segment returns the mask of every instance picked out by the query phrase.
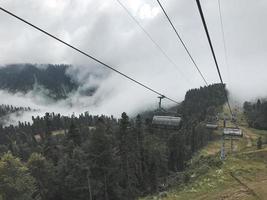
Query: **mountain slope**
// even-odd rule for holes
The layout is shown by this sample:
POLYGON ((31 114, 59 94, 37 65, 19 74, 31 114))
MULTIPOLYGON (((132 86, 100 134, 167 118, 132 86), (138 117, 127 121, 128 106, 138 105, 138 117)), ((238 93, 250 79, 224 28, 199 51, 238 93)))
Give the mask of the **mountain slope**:
POLYGON ((143 198, 146 200, 154 199, 171 200, 185 200, 189 199, 202 200, 226 199, 231 200, 237 199, 241 200, 266 199, 267 194, 266 190, 267 184, 267 144, 263 145, 262 149, 258 150, 256 142, 259 137, 263 137, 263 141, 267 142, 267 131, 261 131, 254 129, 248 128, 246 123, 242 121, 242 129, 244 133, 244 137, 234 141, 234 150, 231 154, 231 143, 228 139, 225 144, 227 156, 224 162, 219 161, 221 142, 221 131, 219 130, 214 132, 213 134, 218 136, 217 140, 211 142, 199 152, 191 161, 190 167, 184 173, 175 175, 177 180, 170 188, 168 192, 163 192, 155 196, 143 198), (183 176, 187 177, 185 180, 178 179, 183 176))
POLYGON ((48 90, 48 96, 54 99, 61 99, 66 98, 69 93, 78 89, 79 85, 76 81, 72 80, 70 76, 66 73, 67 69, 72 66, 66 65, 43 65, 39 68, 37 65, 29 64, 15 64, 11 65, 7 65, 1 68, 0 69, 0 89, 9 91, 13 93, 18 92, 26 93, 32 90, 37 87, 38 89, 42 88, 48 90))

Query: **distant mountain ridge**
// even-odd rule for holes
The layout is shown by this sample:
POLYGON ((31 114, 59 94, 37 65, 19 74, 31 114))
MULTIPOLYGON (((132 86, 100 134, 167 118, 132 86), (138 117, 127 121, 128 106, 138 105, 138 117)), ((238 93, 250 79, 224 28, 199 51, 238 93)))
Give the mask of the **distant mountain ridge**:
MULTIPOLYGON (((8 91, 12 93, 21 92, 26 93, 37 88, 38 90, 45 89, 46 93, 49 97, 57 100, 66 98, 71 92, 76 91, 79 87, 79 83, 71 78, 69 74, 65 72, 72 66, 63 64, 57 65, 48 64, 46 65, 24 64, 12 64, 10 65, 6 65, 0 68, 0 89, 8 91)), ((91 89, 91 94, 94 93, 95 89, 91 89)))

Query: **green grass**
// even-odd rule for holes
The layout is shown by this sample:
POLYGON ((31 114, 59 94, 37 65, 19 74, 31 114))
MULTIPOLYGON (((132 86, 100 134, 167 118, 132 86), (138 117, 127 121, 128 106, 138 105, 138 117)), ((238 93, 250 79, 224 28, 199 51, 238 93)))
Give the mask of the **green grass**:
POLYGON ((252 128, 249 128, 249 130, 250 130, 254 133, 260 136, 266 137, 267 135, 267 130, 260 130, 252 128))
MULTIPOLYGON (((161 198, 160 195, 149 196, 145 198, 141 198, 141 200, 159 199, 166 200, 187 200, 191 199, 198 200, 229 199, 240 199, 244 200, 257 199, 254 195, 253 192, 261 198, 264 199, 267 195, 267 170, 267 147, 263 147, 266 149, 258 150, 256 148, 256 141, 259 136, 265 137, 267 135, 267 131, 264 131, 243 127, 246 136, 234 142, 238 145, 237 152, 229 154, 230 141, 226 141, 226 150, 228 155, 222 166, 217 167, 213 166, 208 166, 204 163, 197 167, 191 166, 185 173, 190 174, 191 180, 186 184, 174 185, 167 193, 167 197, 161 198), (230 175, 231 173, 247 186, 251 191, 246 188, 230 175), (252 146, 247 145, 251 140, 252 146)), ((221 145, 221 140, 217 140, 211 142, 196 155, 193 159, 197 160, 201 156, 205 158, 210 157, 214 159, 218 159, 221 145)), ((218 130, 217 132, 214 134, 218 134, 218 130)))
MULTIPOLYGON (((227 157, 222 166, 209 166, 204 162, 197 166, 194 166, 194 161, 196 161, 202 157, 202 159, 210 158, 217 160, 220 154, 221 141, 219 136, 217 140, 209 142, 207 146, 199 151, 197 155, 194 156, 193 163, 186 171, 190 176, 190 181, 186 184, 177 184, 167 191, 167 197, 160 197, 160 195, 149 196, 141 199, 142 200, 158 199, 167 200, 203 200, 226 199, 241 199, 248 200, 257 199, 256 195, 261 199, 266 199, 267 193, 267 146, 265 145, 262 150, 257 150, 256 146, 256 142, 259 136, 263 137, 263 142, 267 140, 267 130, 259 130, 251 128, 247 128, 247 123, 243 113, 239 112, 237 115, 237 122, 244 132, 244 137, 233 142, 238 147, 236 152, 230 154, 230 140, 225 142, 227 157), (234 177, 241 181, 241 185, 234 177)), ((228 107, 224 107, 224 114, 231 116, 228 107)), ((220 130, 216 130, 213 135, 220 135, 220 130)), ((228 122, 227 126, 231 126, 231 122, 228 122)), ((220 120, 219 125, 223 124, 222 120, 220 120)))
MULTIPOLYGON (((169 189, 167 197, 161 199, 168 200, 181 200, 196 199, 194 200, 203 199, 211 200, 214 199, 220 199, 224 196, 230 194, 240 196, 240 199, 254 199, 253 195, 247 193, 242 187, 230 174, 231 171, 234 175, 243 181, 252 183, 252 185, 258 183, 258 181, 255 177, 260 173, 265 174, 265 178, 267 178, 267 165, 258 157, 246 155, 238 155, 236 156, 229 156, 223 165, 219 168, 214 167, 209 169, 206 173, 201 175, 195 179, 193 178, 187 185, 178 185, 170 190, 169 189)), ((142 200, 156 199, 160 199, 157 195, 145 198, 142 200)), ((194 177, 194 172, 190 176, 194 177)), ((267 151, 264 152, 267 153, 267 151)))

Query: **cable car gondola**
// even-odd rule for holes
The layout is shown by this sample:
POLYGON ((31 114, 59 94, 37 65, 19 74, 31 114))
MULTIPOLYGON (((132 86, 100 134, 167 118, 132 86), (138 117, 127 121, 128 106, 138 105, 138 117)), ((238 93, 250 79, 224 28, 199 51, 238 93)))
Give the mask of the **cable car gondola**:
POLYGON ((223 134, 224 136, 237 137, 243 137, 243 133, 241 129, 239 128, 235 128, 227 127, 223 129, 223 134))
POLYGON ((224 123, 223 136, 236 137, 243 137, 243 131, 238 127, 237 123, 237 119, 236 114, 233 113, 231 117, 231 122, 236 126, 232 127, 227 127, 226 125, 226 121, 224 118, 224 123))
POLYGON ((162 99, 166 98, 164 97, 166 96, 160 96, 159 99, 159 107, 157 111, 157 115, 154 115, 152 121, 152 123, 153 127, 161 129, 179 130, 181 122, 181 117, 177 116, 174 115, 178 113, 171 113, 164 110, 161 106, 162 99))
POLYGON ((206 129, 215 130, 217 130, 219 128, 218 121, 219 119, 218 114, 215 116, 208 116, 206 119, 205 123, 204 123, 206 127, 206 129))
POLYGON ((217 130, 218 128, 218 124, 209 122, 207 123, 206 124, 206 128, 208 129, 217 130))

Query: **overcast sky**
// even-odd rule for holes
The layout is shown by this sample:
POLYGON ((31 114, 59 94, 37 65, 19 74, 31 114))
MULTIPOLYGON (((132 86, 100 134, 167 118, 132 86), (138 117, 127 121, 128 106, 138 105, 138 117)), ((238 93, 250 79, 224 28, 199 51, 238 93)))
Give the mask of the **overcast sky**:
MULTIPOLYGON (((169 62, 120 6, 116 0, 0 0, 0 5, 25 19, 102 60, 106 63, 174 99, 182 100, 186 91, 190 88, 205 86, 203 82, 159 7, 156 0, 120 0, 138 21, 176 64, 176 66, 169 62)), ((234 100, 249 100, 258 97, 265 97, 267 93, 267 70, 266 66, 267 58, 267 29, 265 20, 267 19, 267 0, 221 0, 221 4, 228 60, 228 66, 225 58, 217 0, 201 0, 202 5, 223 77, 234 100)), ((0 12, 0 64, 17 63, 63 63, 75 65, 80 73, 72 73, 72 76, 79 78, 84 72, 93 71, 98 68, 105 69, 87 58, 73 51, 2 12, 0 12)), ((219 81, 216 70, 197 8, 195 0, 161 0, 162 3, 205 77, 209 83, 214 83, 219 81)), ((148 107, 156 107, 157 101, 156 95, 134 84, 117 74, 110 73, 105 80, 101 81, 100 88, 93 99, 80 99, 75 96, 75 102, 86 105, 99 100, 98 107, 94 109, 98 112, 115 115, 123 111, 132 112, 148 107)), ((17 96, 12 96, 5 93, 1 93, 11 98, 16 102, 17 96)), ((29 94, 28 99, 33 98, 29 94)))

